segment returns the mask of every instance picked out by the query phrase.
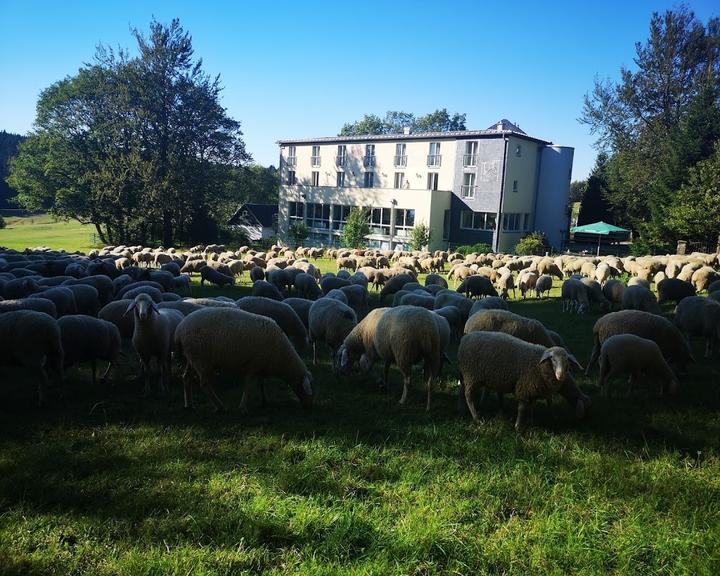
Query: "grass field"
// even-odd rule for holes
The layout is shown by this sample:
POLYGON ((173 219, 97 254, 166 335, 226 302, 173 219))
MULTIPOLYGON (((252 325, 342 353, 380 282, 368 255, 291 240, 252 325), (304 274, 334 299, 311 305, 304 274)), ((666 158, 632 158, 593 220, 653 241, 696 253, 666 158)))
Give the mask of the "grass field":
POLYGON ((95 230, 91 225, 83 225, 73 219, 67 222, 54 220, 49 214, 28 217, 6 217, 7 228, 0 230, 0 246, 20 250, 30 247, 45 246, 58 250, 63 249, 69 252, 76 251, 88 252, 94 248, 93 242, 95 230))
MULTIPOLYGON (((594 402, 588 421, 576 424, 568 407, 558 400, 552 408, 539 404, 531 431, 519 437, 512 428, 513 406, 500 415, 492 401, 482 408, 482 425, 457 416, 455 373, 446 367, 430 413, 426 414, 418 377, 406 408, 397 406, 402 382, 394 369, 387 392, 379 391, 370 377, 334 377, 326 352, 314 368, 316 406, 304 413, 283 383, 269 383, 269 406, 261 408, 256 398, 247 417, 236 410, 241 397, 231 375, 224 375, 217 392, 231 409, 215 415, 200 392, 194 412, 183 411, 178 379, 169 402, 165 399, 143 399, 133 352, 128 349, 107 396, 92 387, 87 368, 69 372, 65 401, 52 400, 43 411, 34 407, 35 389, 19 372, 2 369, 3 401, 0 405, 0 574, 213 574, 514 574, 720 574, 720 397, 718 359, 704 360, 699 341, 694 350, 700 361, 689 370, 675 399, 646 396, 599 398, 592 377, 578 380, 594 402)), ((562 315, 558 298, 510 302, 511 310, 536 318, 559 332, 583 364, 589 358, 594 312, 584 317, 562 315)), ((228 290, 194 286, 195 294, 241 296, 250 290, 243 284, 228 290)))

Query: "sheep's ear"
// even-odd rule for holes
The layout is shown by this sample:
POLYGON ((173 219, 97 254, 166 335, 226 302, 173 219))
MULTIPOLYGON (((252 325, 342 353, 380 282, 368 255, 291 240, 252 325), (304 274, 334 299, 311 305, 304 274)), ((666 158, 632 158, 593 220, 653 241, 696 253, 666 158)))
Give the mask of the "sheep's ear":
POLYGON ((308 372, 304 376, 302 384, 303 391, 308 397, 313 395, 312 385, 313 379, 312 374, 308 372))
POLYGON ((581 371, 584 371, 584 368, 572 354, 568 353, 568 358, 569 362, 581 371))
POLYGON ((156 303, 154 302, 152 302, 151 307, 153 311, 159 314, 160 313, 159 308, 158 308, 156 303))
POLYGON ((128 306, 126 310, 123 315, 123 317, 125 316, 133 310, 134 310, 136 304, 134 300, 128 305, 128 306))
POLYGON ((551 350, 547 349, 543 354, 538 364, 541 364, 546 361, 551 360, 552 360, 553 354, 551 350))

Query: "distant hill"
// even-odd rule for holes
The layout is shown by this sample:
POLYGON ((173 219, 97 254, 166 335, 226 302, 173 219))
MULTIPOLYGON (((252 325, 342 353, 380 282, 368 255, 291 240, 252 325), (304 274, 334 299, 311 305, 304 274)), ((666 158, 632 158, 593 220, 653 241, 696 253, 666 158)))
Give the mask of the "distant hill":
POLYGON ((5 208, 12 208, 16 206, 8 204, 8 199, 16 195, 17 192, 10 187, 5 180, 8 174, 10 158, 17 153, 18 144, 27 138, 17 134, 9 133, 4 130, 0 132, 0 209, 5 208))

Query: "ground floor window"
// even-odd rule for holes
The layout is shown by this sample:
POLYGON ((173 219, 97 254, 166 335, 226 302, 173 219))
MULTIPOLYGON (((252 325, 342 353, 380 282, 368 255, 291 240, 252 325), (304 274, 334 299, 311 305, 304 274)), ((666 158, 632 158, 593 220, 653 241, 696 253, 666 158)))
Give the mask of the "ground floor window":
POLYGON ((330 222, 330 207, 331 206, 317 203, 307 203, 307 223, 309 228, 317 228, 328 229, 330 222))
POLYGON ((333 230, 341 230, 343 227, 351 211, 355 207, 349 206, 333 205, 333 219, 332 226, 333 230))
POLYGON ((291 226, 296 223, 304 221, 304 204, 301 202, 289 202, 289 223, 291 226))
POLYGON ((524 231, 528 230, 530 213, 505 213, 503 216, 502 225, 504 231, 524 231))
POLYGON ((373 208, 371 214, 370 223, 371 233, 377 234, 390 235, 391 208, 373 208))
POLYGON ((496 214, 491 212, 475 212, 468 210, 462 210, 460 214, 460 228, 470 230, 481 230, 492 231, 496 229, 496 214))

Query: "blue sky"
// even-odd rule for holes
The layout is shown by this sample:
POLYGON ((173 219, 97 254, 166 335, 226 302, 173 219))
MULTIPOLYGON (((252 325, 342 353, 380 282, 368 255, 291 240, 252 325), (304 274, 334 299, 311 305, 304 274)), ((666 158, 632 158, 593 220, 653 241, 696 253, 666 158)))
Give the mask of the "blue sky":
MULTIPOLYGON (((658 1, 554 2, 426 1, 358 2, 178 2, 138 1, 108 2, 0 0, 0 129, 26 134, 33 127, 35 102, 40 91, 90 61, 98 43, 134 49, 130 26, 146 30, 152 17, 166 23, 176 16, 192 35, 196 54, 203 59, 206 72, 220 74, 224 85, 223 102, 230 115, 241 121, 249 152, 262 164, 277 164, 277 139, 336 134, 344 122, 360 118, 363 114, 399 110, 422 114, 438 108, 467 113, 467 128, 483 129, 505 117, 532 135, 576 148, 573 179, 584 178, 592 167, 596 153, 586 127, 577 123, 585 93, 591 90, 595 76, 617 78, 621 65, 633 66, 634 42, 646 39, 651 12, 675 7, 678 3, 658 1)), ((699 0, 688 3, 702 21, 720 13, 718 2, 699 0)))

